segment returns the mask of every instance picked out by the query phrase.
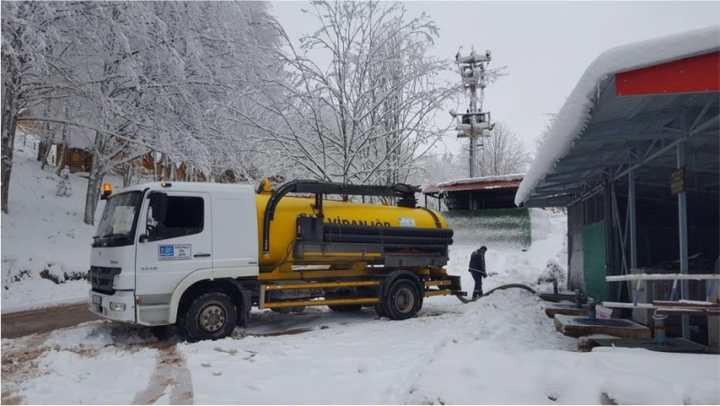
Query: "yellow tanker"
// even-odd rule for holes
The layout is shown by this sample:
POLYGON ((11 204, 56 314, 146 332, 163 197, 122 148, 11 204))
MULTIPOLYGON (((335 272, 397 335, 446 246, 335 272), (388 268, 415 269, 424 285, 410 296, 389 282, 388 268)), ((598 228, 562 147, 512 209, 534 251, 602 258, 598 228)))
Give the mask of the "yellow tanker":
MULTIPOLYGON (((399 207, 377 204, 367 204, 344 201, 324 200, 323 205, 324 216, 322 223, 382 227, 402 227, 435 228, 447 229, 447 222, 441 214, 430 209, 399 207)), ((287 197, 281 200, 276 209, 273 221, 270 226, 270 249, 267 255, 262 252, 263 240, 263 220, 271 193, 263 192, 257 195, 256 199, 258 224, 259 228, 258 232, 261 266, 274 266, 283 261, 288 261, 288 254, 296 237, 296 226, 298 215, 312 216, 316 214, 314 207, 315 199, 308 197, 287 197)), ((295 259, 295 263, 302 262, 295 259)))
POLYGON ((448 229, 446 220, 440 213, 424 208, 417 208, 414 195, 418 189, 407 185, 378 186, 368 185, 349 185, 300 180, 287 183, 274 192, 266 180, 261 185, 256 196, 260 269, 265 278, 285 278, 295 265, 326 265, 332 270, 343 270, 352 269, 363 274, 369 273, 368 266, 380 266, 389 268, 411 268, 422 271, 441 270, 448 260, 448 245, 452 243, 452 230, 448 229), (327 195, 340 196, 381 196, 395 200, 397 205, 369 204, 340 200, 325 200, 327 195), (286 196, 299 193, 305 196, 286 196), (279 273, 284 275, 266 275, 279 273))
POLYGON ((297 180, 286 183, 273 191, 267 181, 263 182, 256 196, 260 273, 257 278, 259 293, 254 300, 261 309, 268 308, 277 311, 324 305, 335 311, 358 311, 364 306, 373 306, 380 316, 395 319, 411 318, 420 310, 424 298, 442 295, 461 295, 460 277, 448 275, 444 268, 448 260, 448 247, 452 242, 452 232, 442 214, 423 208, 416 208, 415 194, 419 191, 416 187, 400 184, 384 186, 339 184, 307 180, 297 180), (395 202, 394 206, 335 200, 326 200, 327 196, 381 196, 395 202))

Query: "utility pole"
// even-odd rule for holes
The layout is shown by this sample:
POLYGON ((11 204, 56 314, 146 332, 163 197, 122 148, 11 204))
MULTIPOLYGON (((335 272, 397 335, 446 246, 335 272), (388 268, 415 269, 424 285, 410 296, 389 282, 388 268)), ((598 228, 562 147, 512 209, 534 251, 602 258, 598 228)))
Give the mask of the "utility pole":
POLYGON ((451 110, 451 117, 459 119, 456 129, 458 138, 469 138, 469 177, 477 177, 477 148, 483 146, 482 139, 490 136, 490 132, 494 127, 489 112, 483 112, 484 90, 488 83, 486 67, 492 58, 489 50, 482 54, 477 54, 474 48, 468 56, 462 56, 459 50, 455 57, 465 92, 469 95, 469 104, 466 113, 457 113, 451 110))

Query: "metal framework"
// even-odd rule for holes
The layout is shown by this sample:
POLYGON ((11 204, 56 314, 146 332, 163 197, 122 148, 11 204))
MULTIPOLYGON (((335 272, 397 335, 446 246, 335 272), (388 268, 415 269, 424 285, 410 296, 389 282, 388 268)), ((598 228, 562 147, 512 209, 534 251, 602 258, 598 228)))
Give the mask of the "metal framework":
POLYGON ((459 51, 456 55, 456 61, 465 91, 469 93, 469 105, 466 113, 458 114, 451 110, 450 113, 453 118, 460 118, 456 128, 458 138, 469 138, 469 177, 477 177, 477 147, 483 145, 478 143, 478 139, 489 136, 494 126, 489 112, 483 112, 484 90, 488 83, 486 66, 491 60, 491 55, 489 50, 483 54, 479 54, 473 49, 469 55, 463 57, 459 51))
POLYGON ((281 199, 290 193, 300 193, 315 194, 316 202, 315 206, 319 216, 322 216, 322 207, 323 195, 330 194, 338 195, 383 196, 398 198, 398 206, 415 207, 416 203, 415 194, 421 191, 419 187, 405 184, 398 184, 385 186, 344 184, 311 180, 296 180, 283 184, 268 200, 263 220, 263 252, 268 254, 270 247, 270 222, 274 219, 275 210, 281 199))
MULTIPOLYGON (((675 94, 631 97, 619 97, 614 93, 616 76, 611 76, 598 86, 593 114, 585 129, 580 134, 568 155, 557 162, 554 169, 532 190, 526 206, 571 206, 601 192, 609 196, 608 216, 613 228, 617 230, 621 264, 620 270, 625 276, 608 276, 608 281, 626 281, 629 293, 633 291, 628 278, 638 268, 637 199, 666 199, 670 190, 670 173, 674 170, 682 170, 687 179, 685 187, 676 194, 680 274, 688 276, 688 215, 687 192, 719 193, 718 175, 720 168, 720 99, 717 92, 675 94), (621 225, 616 188, 617 184, 627 184, 625 223, 621 225)), ((680 284, 680 298, 686 301, 689 297, 687 277, 673 277, 680 284)), ((689 337, 689 317, 686 313, 682 317, 683 337, 689 337)))

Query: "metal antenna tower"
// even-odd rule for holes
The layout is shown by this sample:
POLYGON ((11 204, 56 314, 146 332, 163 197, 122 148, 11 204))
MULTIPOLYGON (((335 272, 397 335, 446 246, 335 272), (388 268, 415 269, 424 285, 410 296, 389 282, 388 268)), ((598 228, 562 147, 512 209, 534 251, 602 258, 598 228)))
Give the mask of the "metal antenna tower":
POLYGON ((451 117, 459 119, 456 129, 458 138, 469 138, 469 177, 475 177, 477 169, 477 148, 483 146, 482 138, 489 137, 494 125, 491 121, 490 113, 482 111, 483 106, 484 90, 488 83, 486 68, 492 57, 489 49, 483 54, 477 54, 473 48, 469 55, 463 56, 459 50, 455 57, 465 92, 469 94, 469 105, 465 113, 457 113, 451 109, 451 117))

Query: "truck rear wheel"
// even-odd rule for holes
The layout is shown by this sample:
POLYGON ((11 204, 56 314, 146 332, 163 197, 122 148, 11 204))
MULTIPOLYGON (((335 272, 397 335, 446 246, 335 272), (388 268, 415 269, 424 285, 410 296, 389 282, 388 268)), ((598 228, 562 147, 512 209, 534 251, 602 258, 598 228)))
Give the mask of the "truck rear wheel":
POLYGON ((415 316, 422 306, 423 295, 416 283, 412 280, 403 278, 404 279, 397 279, 389 288, 380 305, 383 311, 382 315, 394 320, 404 320, 415 316))
POLYGON ((184 315, 181 323, 186 337, 190 341, 195 341, 209 339, 219 339, 230 335, 237 323, 237 309, 231 298, 227 294, 220 292, 211 292, 200 295, 192 301, 184 315))

